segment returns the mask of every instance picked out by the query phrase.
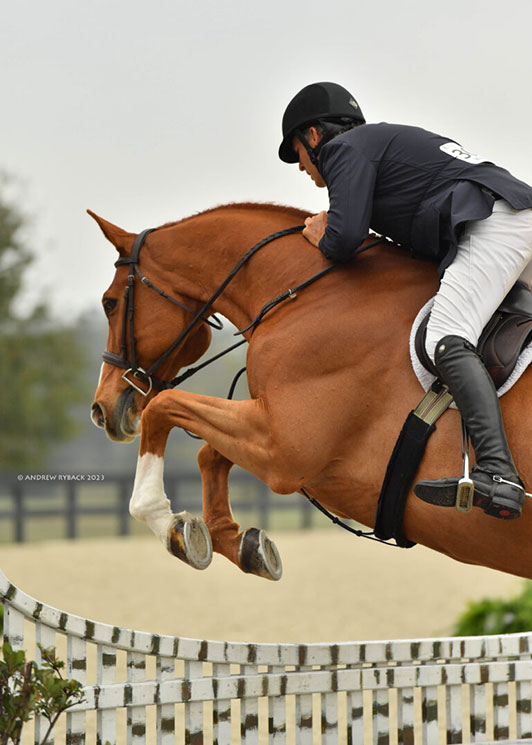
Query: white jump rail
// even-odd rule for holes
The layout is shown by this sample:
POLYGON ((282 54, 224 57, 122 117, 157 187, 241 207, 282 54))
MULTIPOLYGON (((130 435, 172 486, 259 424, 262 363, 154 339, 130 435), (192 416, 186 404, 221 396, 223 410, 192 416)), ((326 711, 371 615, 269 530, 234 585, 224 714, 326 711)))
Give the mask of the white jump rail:
MULTIPOLYGON (((26 648, 30 657, 39 662, 38 641, 45 647, 55 646, 66 655, 66 674, 84 684, 84 701, 66 714, 65 738, 67 745, 80 745, 84 743, 138 745, 142 743, 190 745, 279 744, 310 745, 441 745, 445 743, 532 742, 532 634, 414 640, 304 644, 222 642, 158 635, 126 629, 82 618, 40 603, 17 588, 0 571, 0 602, 4 608, 4 635, 16 649, 26 648), (88 712, 96 712, 95 732, 90 733, 88 712)), ((45 722, 35 721, 33 739, 38 744, 45 722)))

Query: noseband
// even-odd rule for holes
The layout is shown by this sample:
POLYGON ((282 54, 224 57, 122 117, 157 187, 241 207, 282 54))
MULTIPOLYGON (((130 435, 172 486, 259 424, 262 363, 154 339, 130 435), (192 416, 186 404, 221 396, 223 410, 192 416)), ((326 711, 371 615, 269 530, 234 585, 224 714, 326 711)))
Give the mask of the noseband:
POLYGON ((120 355, 106 350, 101 354, 105 362, 125 370, 122 377, 129 385, 144 396, 148 396, 154 388, 161 390, 173 388, 190 375, 177 376, 170 381, 165 381, 155 376, 155 372, 181 344, 199 323, 203 322, 213 328, 220 330, 223 326, 221 321, 215 314, 212 321, 206 317, 211 311, 213 304, 242 267, 259 249, 280 237, 302 231, 304 226, 295 226, 270 235, 253 246, 241 259, 211 297, 197 313, 153 284, 142 272, 139 267, 140 251, 148 234, 156 229, 146 229, 135 238, 130 257, 120 257, 113 266, 117 267, 126 264, 130 267, 124 298, 121 344, 120 355), (137 347, 134 326, 134 289, 136 276, 145 285, 169 301, 185 310, 194 316, 188 325, 175 340, 148 369, 141 368, 138 362, 137 347), (147 390, 143 390, 138 383, 142 383, 148 386, 147 390))

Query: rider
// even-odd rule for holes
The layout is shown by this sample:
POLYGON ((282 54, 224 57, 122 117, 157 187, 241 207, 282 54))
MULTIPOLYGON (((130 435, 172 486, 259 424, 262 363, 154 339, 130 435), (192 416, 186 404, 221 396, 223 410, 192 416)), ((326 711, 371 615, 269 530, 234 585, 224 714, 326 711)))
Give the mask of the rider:
MULTIPOLYGON (((329 209, 305 220, 304 236, 332 262, 348 262, 371 228, 411 251, 413 255, 438 261, 441 282, 427 326, 426 349, 442 381, 447 385, 461 413, 475 449, 477 464, 471 475, 474 485, 474 504, 495 517, 508 519, 520 517, 525 493, 507 442, 495 387, 475 348, 482 330, 517 279, 532 289, 532 188, 493 163, 466 150, 454 141, 417 127, 385 123, 367 124, 356 100, 346 89, 336 83, 324 82, 307 85, 290 102, 284 114, 279 158, 288 163, 295 163, 312 178, 317 187, 328 187, 329 209)), ((415 490, 420 497, 435 504, 454 505, 457 477, 417 483, 415 490)))

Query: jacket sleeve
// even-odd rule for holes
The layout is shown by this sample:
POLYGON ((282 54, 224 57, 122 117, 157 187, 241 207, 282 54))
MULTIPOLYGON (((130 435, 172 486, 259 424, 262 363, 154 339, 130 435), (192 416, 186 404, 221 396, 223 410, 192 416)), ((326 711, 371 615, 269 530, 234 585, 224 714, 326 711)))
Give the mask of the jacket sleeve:
POLYGON ((327 227, 318 247, 331 262, 345 262, 352 258, 356 249, 368 235, 370 224, 376 177, 376 167, 361 153, 346 142, 333 140, 323 148, 320 158, 320 171, 328 189, 330 206, 329 205, 327 227))

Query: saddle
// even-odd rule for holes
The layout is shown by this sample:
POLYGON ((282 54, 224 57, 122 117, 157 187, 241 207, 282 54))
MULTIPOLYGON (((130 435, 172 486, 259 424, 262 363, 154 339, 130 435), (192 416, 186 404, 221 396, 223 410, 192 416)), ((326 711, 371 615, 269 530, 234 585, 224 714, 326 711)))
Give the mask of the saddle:
MULTIPOLYGON (((532 341, 532 291, 524 283, 517 281, 493 315, 481 335, 476 349, 494 382, 496 388, 500 388, 511 374, 523 349, 532 341)), ((426 351, 425 344, 427 327, 430 316, 429 312, 419 326, 415 339, 415 349, 419 360, 426 369, 437 377, 438 374, 426 351)))

